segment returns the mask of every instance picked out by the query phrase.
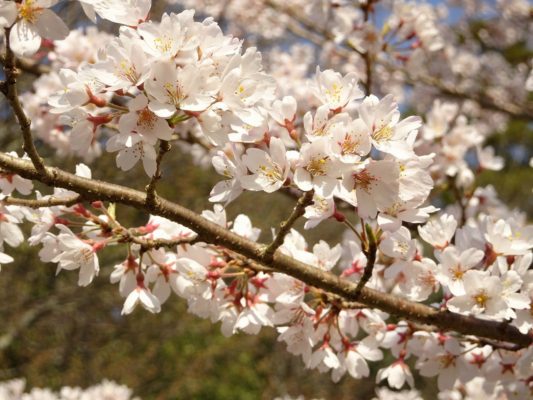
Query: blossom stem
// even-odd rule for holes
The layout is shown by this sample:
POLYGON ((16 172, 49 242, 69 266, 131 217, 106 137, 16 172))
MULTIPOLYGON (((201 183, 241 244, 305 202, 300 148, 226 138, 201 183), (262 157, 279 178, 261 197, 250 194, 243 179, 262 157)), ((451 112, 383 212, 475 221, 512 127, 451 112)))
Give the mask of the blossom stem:
POLYGON ((128 108, 114 103, 109 102, 105 105, 108 107, 125 113, 129 112, 129 110, 128 108))
POLYGON ((353 224, 347 219, 346 218, 343 222, 350 230, 354 232, 354 233, 357 237, 361 243, 361 245, 363 244, 363 240, 360 233, 357 230, 353 224))

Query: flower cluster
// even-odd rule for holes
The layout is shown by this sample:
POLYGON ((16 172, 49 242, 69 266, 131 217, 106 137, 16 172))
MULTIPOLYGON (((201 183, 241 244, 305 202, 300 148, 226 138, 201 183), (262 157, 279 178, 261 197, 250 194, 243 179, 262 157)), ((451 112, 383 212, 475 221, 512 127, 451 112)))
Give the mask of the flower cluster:
MULTIPOLYGON (((494 393, 511 398, 526 398, 533 390, 533 347, 515 347, 458 332, 420 325, 364 303, 358 296, 363 287, 394 296, 400 304, 429 303, 435 309, 501 323, 527 336, 533 331, 533 230, 523 215, 503 205, 492 187, 474 187, 476 173, 484 169, 500 170, 504 161, 484 144, 495 123, 505 124, 503 116, 487 117, 473 105, 435 99, 422 92, 414 107, 426 115, 401 117, 398 90, 412 78, 388 75, 389 63, 399 61, 422 76, 435 66, 416 68, 429 57, 442 58, 447 50, 435 7, 396 1, 381 31, 369 23, 372 1, 359 10, 342 1, 333 9, 332 53, 351 48, 358 57, 352 70, 310 69, 312 57, 300 43, 289 50, 302 62, 298 66, 278 49, 267 59, 271 74, 264 70, 261 54, 255 47, 244 49, 240 40, 225 34, 212 18, 196 21, 192 10, 163 15, 160 22, 147 19, 150 1, 107 2, 80 0, 85 11, 93 21, 96 15, 121 25, 117 37, 91 29, 69 31, 49 8, 57 2, 24 0, 19 3, 0 1, 0 26, 7 28, 6 45, 18 55, 32 55, 46 45, 41 38, 55 41, 46 54, 51 70, 34 81, 33 92, 20 96, 26 113, 33 119, 32 132, 61 156, 74 154, 89 163, 106 151, 116 154, 116 166, 126 172, 140 162, 150 181, 146 196, 147 208, 155 196, 152 190, 161 175, 161 164, 171 142, 194 147, 196 159, 209 160, 223 179, 213 187, 209 196, 215 207, 202 213, 203 218, 254 243, 261 233, 244 213, 229 221, 224 208, 246 191, 282 193, 299 199, 291 218, 273 231, 273 243, 264 247, 261 257, 281 253, 316 270, 335 274, 338 281, 357 284, 357 301, 351 301, 250 258, 236 249, 206 240, 200 232, 158 215, 150 215, 144 225, 127 228, 116 215, 116 204, 99 201, 83 202, 74 191, 56 188, 53 194, 41 195, 30 180, 6 171, 1 174, 0 264, 13 262, 3 246, 16 247, 25 240, 19 225, 25 221, 33 225, 27 243, 39 247, 40 260, 57 264, 57 271, 77 271, 79 286, 89 286, 100 273, 99 254, 112 246, 124 254, 109 277, 124 299, 122 314, 127 315, 139 307, 156 314, 172 294, 187 300, 189 312, 220 324, 227 337, 240 331, 255 335, 264 327, 274 327, 290 353, 301 357, 307 367, 330 373, 335 382, 347 374, 355 378, 369 377, 372 362, 388 360, 377 373, 377 380, 397 389, 414 384, 412 367, 423 376, 436 376, 443 400, 462 394, 494 393), (313 229, 328 219, 346 231, 340 244, 331 245, 322 240, 312 246, 291 224, 303 215, 306 229, 313 229), (370 61, 380 55, 382 73, 374 96, 370 61), (31 208, 10 198, 14 194, 35 196, 42 208, 31 208), (458 200, 446 207, 438 190, 449 190, 458 200), (366 60, 367 71, 358 67, 366 60), (382 88, 389 77, 390 88, 382 88)), ((305 25, 329 19, 324 1, 301 2, 305 25)), ((264 19, 281 11, 279 2, 252 1, 249 6, 264 19)), ((443 81, 465 73, 443 62, 443 81)), ((75 175, 91 180, 91 168, 79 163, 75 175)), ((217 7, 209 2, 195 2, 206 11, 217 13, 217 7)), ((287 19, 276 20, 281 33, 291 28, 287 19)), ((242 9, 235 0, 228 12, 242 9)), ((406 392, 406 398, 417 398, 417 392, 406 392)))
POLYGON ((0 383, 0 400, 94 400, 108 399, 117 400, 139 400, 139 397, 132 397, 132 391, 127 387, 114 382, 105 380, 101 383, 84 389, 77 387, 63 387, 57 392, 47 388, 34 388, 29 391, 25 391, 26 383, 23 379, 17 379, 0 383))

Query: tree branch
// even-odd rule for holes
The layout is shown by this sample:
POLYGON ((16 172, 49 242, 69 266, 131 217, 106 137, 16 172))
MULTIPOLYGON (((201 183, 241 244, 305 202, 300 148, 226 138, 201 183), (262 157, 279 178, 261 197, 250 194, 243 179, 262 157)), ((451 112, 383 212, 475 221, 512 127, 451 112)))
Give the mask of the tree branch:
MULTIPOLYGON (((20 58, 15 59, 15 65, 18 69, 36 76, 38 76, 52 72, 50 66, 35 62, 30 59, 20 58)), ((6 59, 5 55, 0 55, 0 64, 6 64, 6 59)))
MULTIPOLYGON (((493 99, 485 94, 481 93, 466 93, 451 87, 450 86, 435 78, 423 75, 419 75, 415 78, 411 77, 406 69, 401 71, 404 73, 406 84, 413 87, 418 84, 423 84, 439 90, 442 95, 457 99, 466 99, 474 101, 480 105, 483 108, 494 111, 503 113, 515 118, 527 120, 533 119, 533 106, 530 104, 519 105, 506 102, 507 103, 498 103, 493 99)), ((384 64, 389 70, 393 69, 391 65, 384 64)), ((397 67, 393 67, 396 71, 397 67)))
POLYGON ((86 200, 98 200, 115 202, 131 206, 169 219, 190 228, 202 237, 206 242, 223 246, 252 260, 298 279, 307 284, 337 295, 349 301, 357 301, 370 308, 376 308, 407 320, 435 326, 441 331, 451 330, 467 335, 471 335, 503 342, 513 343, 520 347, 530 346, 533 338, 519 332, 517 328, 505 322, 490 321, 462 315, 406 300, 397 296, 381 292, 365 287, 361 289, 360 293, 356 293, 356 284, 331 273, 301 262, 277 251, 270 257, 264 256, 264 246, 233 233, 186 208, 162 198, 155 204, 147 204, 146 193, 118 185, 80 177, 52 167, 46 167, 48 177, 43 177, 30 162, 0 153, 0 167, 29 179, 35 179, 52 186, 65 188, 78 193, 86 200))
POLYGON ((287 235, 297 219, 301 217, 305 213, 305 209, 312 201, 314 192, 313 190, 305 192, 298 200, 296 205, 287 220, 281 223, 279 231, 272 242, 264 248, 263 257, 267 260, 271 260, 275 251, 283 244, 285 236, 287 235))
POLYGON ((355 291, 355 297, 357 298, 361 292, 372 276, 377 254, 377 244, 375 236, 370 225, 366 224, 365 226, 366 232, 367 242, 363 249, 363 252, 367 258, 367 264, 365 268, 362 276, 360 280, 357 284, 355 291))
POLYGON ((10 47, 9 35, 11 28, 5 28, 5 34, 6 46, 4 70, 6 80, 0 83, 0 90, 6 97, 18 121, 23 137, 23 146, 24 150, 28 155, 32 161, 37 171, 42 175, 46 175, 46 170, 43 161, 37 151, 34 144, 31 131, 31 122, 25 113, 20 102, 16 83, 16 79, 18 72, 15 63, 15 56, 10 47))
POLYGON ((122 233, 125 241, 137 244, 141 246, 141 251, 145 252, 151 249, 158 249, 162 247, 169 248, 173 248, 179 245, 184 244, 193 244, 199 241, 199 236, 190 237, 186 237, 178 239, 173 240, 163 239, 147 239, 141 238, 135 235, 129 230, 125 229, 122 233))
POLYGON ((7 197, 1 200, 0 202, 9 205, 15 205, 27 207, 35 209, 38 208, 45 208, 57 206, 64 206, 69 207, 78 203, 82 201, 82 196, 76 195, 65 198, 55 197, 51 197, 39 199, 24 199, 11 197, 7 197))
POLYGON ((154 204, 157 200, 156 187, 157 183, 161 178, 162 173, 161 168, 162 161, 165 154, 170 150, 171 146, 169 142, 164 140, 160 140, 159 147, 159 151, 156 160, 156 170, 149 183, 146 188, 146 200, 148 204, 154 204))

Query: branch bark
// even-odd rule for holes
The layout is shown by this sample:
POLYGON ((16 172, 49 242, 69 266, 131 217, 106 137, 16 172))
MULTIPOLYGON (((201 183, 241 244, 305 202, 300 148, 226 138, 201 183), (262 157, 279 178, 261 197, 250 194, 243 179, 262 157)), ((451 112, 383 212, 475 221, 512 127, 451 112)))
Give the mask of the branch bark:
POLYGON ((66 198, 55 197, 51 197, 40 199, 26 199, 11 197, 7 197, 1 200, 0 202, 9 205, 15 205, 27 207, 35 209, 40 208, 47 208, 57 206, 64 206, 68 207, 76 204, 82 201, 82 196, 76 195, 66 198))
POLYGON ((23 146, 24 150, 28 155, 32 161, 37 171, 41 174, 46 174, 46 170, 42 159, 35 148, 31 131, 31 120, 26 116, 19 99, 16 81, 18 73, 16 66, 16 59, 14 54, 10 47, 9 37, 11 28, 5 28, 5 34, 6 46, 4 64, 5 81, 0 83, 0 91, 4 94, 12 109, 18 121, 21 131, 23 139, 23 146))
POLYGON ((171 146, 169 142, 164 140, 160 140, 159 147, 159 151, 156 160, 156 170, 149 183, 146 188, 146 201, 151 204, 156 202, 157 200, 156 186, 162 175, 162 161, 165 154, 170 150, 171 146))
POLYGON ((263 252, 263 256, 266 260, 270 260, 275 252, 283 243, 285 237, 289 232, 292 227, 299 217, 300 218, 305 212, 305 208, 312 203, 314 191, 308 191, 303 194, 298 200, 296 205, 287 220, 281 223, 279 231, 272 242, 267 246, 265 248, 263 252))
POLYGON ((493 340, 515 344, 519 347, 529 346, 532 342, 532 337, 519 332, 517 328, 505 322, 489 321, 434 308, 420 303, 411 302, 397 296, 377 291, 366 287, 357 293, 357 285, 334 274, 303 263, 277 251, 271 257, 265 257, 262 245, 251 241, 227 230, 186 208, 162 198, 155 204, 147 204, 146 193, 115 184, 83 178, 53 167, 46 167, 46 175, 40 174, 31 162, 0 153, 0 167, 29 179, 34 179, 54 187, 61 187, 79 193, 86 201, 96 200, 109 201, 131 206, 164 217, 181 224, 195 231, 207 242, 223 246, 252 260, 298 279, 310 285, 340 296, 348 301, 356 301, 370 308, 376 308, 404 319, 433 326, 442 331, 451 331, 493 340))
MULTIPOLYGON (((38 62, 33 61, 30 59, 20 58, 15 59, 15 66, 22 71, 37 76, 51 72, 50 66, 42 64, 38 62)), ((6 59, 5 55, 0 55, 0 63, 5 65, 6 59)))

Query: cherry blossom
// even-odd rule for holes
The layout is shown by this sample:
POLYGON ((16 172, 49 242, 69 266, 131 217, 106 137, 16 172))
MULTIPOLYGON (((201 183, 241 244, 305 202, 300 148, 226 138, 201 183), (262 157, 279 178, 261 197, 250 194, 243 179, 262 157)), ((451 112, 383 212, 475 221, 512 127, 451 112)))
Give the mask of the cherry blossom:
MULTIPOLYGON (((172 5, 193 6, 206 20, 195 19, 195 9, 150 16, 151 0, 79 0, 92 22, 97 16, 120 25, 112 35, 93 28, 69 30, 51 9, 58 1, 24 0, 20 3, 0 1, 0 27, 7 29, 4 93, 21 126, 27 155, 0 154, 0 263, 5 271, 15 259, 8 252, 24 243, 25 234, 43 262, 53 263, 58 271, 77 271, 79 287, 90 285, 105 267, 123 300, 121 319, 139 308, 159 314, 173 295, 184 299, 189 312, 218 324, 224 336, 274 329, 280 342, 308 368, 330 373, 335 382, 346 376, 365 379, 376 369, 376 380, 396 389, 414 385, 413 368, 422 376, 435 377, 442 399, 475 397, 526 398, 531 392, 533 353, 528 341, 533 327, 533 275, 531 271, 533 232, 526 215, 507 206, 493 186, 480 187, 477 177, 484 170, 501 171, 504 159, 490 144, 490 135, 505 130, 518 114, 528 115, 528 94, 531 84, 531 65, 526 61, 512 66, 499 51, 526 42, 531 10, 520 1, 484 4, 492 18, 474 36, 470 29, 477 2, 453 1, 466 11, 453 31, 445 19, 446 6, 407 0, 379 4, 379 19, 374 2, 323 1, 235 1, 225 7, 213 1, 174 0, 172 5), (177 151, 190 154, 195 164, 215 170, 222 178, 208 193, 212 208, 196 213, 159 196, 158 180, 173 178, 164 154, 177 151), (284 220, 261 231, 256 219, 229 205, 248 190, 264 196, 284 196, 293 203, 284 220), (115 154, 117 168, 127 176, 140 160, 149 179, 144 193, 94 180, 102 147, 115 154), (20 97, 22 109, 9 90, 27 64, 42 62, 47 66, 20 97), (75 176, 59 169, 43 169, 51 152, 36 158, 42 147, 49 147, 60 158, 83 158, 91 166, 77 165, 75 176), (121 218, 124 204, 145 212, 145 220, 128 227, 121 218), (110 266, 100 266, 99 256, 110 250, 121 256, 110 266), (330 229, 339 234, 329 242, 317 236, 330 229), (12 60, 10 49, 17 55, 34 58, 12 60), (224 30, 215 21, 224 12, 224 30), (22 113, 33 121, 26 127, 22 113), (468 329, 478 323, 476 336, 468 329), (305 235, 296 228, 301 221, 305 235)), ((379 387, 376 398, 421 398, 417 391, 391 393, 379 387)))

